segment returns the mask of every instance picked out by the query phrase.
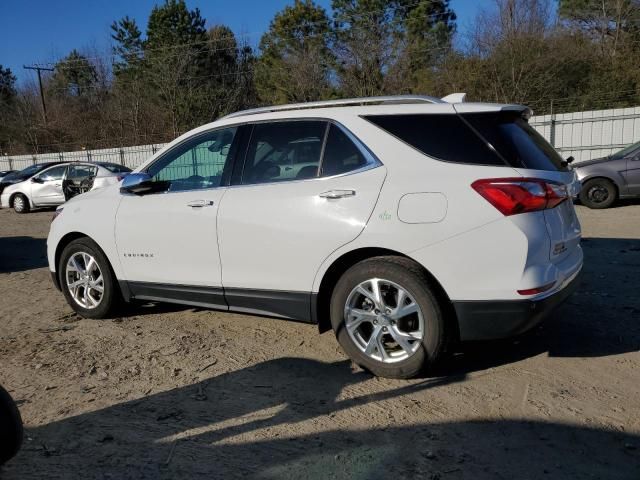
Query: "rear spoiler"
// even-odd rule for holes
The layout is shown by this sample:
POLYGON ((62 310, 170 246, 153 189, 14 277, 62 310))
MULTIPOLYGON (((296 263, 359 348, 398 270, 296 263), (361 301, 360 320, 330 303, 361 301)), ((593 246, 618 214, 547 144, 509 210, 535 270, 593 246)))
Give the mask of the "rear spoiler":
POLYGON ((458 93, 453 93, 441 98, 441 100, 447 103, 461 103, 465 102, 465 99, 467 94, 465 93, 460 92, 458 93))

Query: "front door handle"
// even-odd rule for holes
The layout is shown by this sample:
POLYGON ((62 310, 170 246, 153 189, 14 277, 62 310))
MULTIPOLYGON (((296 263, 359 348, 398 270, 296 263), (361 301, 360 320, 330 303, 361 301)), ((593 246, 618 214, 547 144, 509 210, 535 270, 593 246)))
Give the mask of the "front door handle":
POLYGON ((214 202, 209 200, 195 200, 188 203, 187 206, 195 208, 199 208, 207 206, 211 206, 215 203, 214 202))
POLYGON ((318 195, 322 198, 333 199, 338 199, 348 197, 355 196, 356 192, 353 190, 329 190, 318 195))

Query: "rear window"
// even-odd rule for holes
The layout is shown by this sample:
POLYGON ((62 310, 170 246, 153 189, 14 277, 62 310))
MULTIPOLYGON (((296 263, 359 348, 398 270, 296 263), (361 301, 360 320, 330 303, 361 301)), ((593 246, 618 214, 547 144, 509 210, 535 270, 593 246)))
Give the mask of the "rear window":
POLYGON ((490 149, 486 143, 468 127, 457 114, 410 114, 408 115, 377 115, 364 117, 369 121, 413 147, 427 155, 441 160, 460 163, 505 166, 504 161, 490 149))
POLYGON ((463 118, 469 122, 496 150, 512 167, 552 171, 566 171, 567 167, 562 158, 548 142, 520 116, 519 112, 492 112, 486 113, 461 114, 463 118))

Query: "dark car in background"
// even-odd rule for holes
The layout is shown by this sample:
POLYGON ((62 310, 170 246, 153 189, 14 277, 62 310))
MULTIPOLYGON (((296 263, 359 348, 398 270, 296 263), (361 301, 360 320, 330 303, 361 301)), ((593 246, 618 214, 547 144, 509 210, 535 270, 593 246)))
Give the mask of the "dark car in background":
POLYGON ((617 199, 626 198, 640 198, 640 142, 637 142, 607 157, 581 162, 574 167, 582 186, 579 198, 580 202, 591 209, 601 209, 610 207, 617 199))
POLYGON ((0 182, 7 176, 17 172, 18 171, 12 170, 0 170, 0 182))

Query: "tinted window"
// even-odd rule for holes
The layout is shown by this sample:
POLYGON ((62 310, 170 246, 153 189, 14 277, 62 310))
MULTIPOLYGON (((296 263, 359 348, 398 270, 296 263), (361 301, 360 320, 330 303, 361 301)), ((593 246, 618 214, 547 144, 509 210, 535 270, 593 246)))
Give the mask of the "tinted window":
POLYGON ((563 163, 563 159, 545 139, 522 118, 518 112, 492 112, 486 113, 463 114, 463 116, 496 150, 512 167, 552 171, 565 170, 568 168, 563 163))
POLYGON ((101 163, 99 165, 107 170, 112 173, 126 173, 131 172, 131 169, 125 166, 117 164, 107 163, 101 163))
POLYGON ((365 118, 427 155, 442 160, 461 163, 504 166, 504 162, 455 114, 426 115, 422 114, 414 114, 410 115, 389 115, 369 116, 365 118))
POLYGON ((170 191, 179 191, 217 187, 221 185, 222 177, 229 154, 237 129, 234 127, 205 133, 192 140, 178 146, 163 156, 146 171, 152 176, 154 181, 167 182, 170 191))
POLYGON ((322 163, 321 176, 330 176, 345 173, 366 166, 367 160, 360 150, 340 128, 331 124, 328 134, 322 163))
POLYGON ((60 166, 51 168, 37 175, 38 178, 43 181, 50 181, 61 180, 63 177, 66 169, 66 165, 60 166))
POLYGON ((327 122, 313 121, 291 121, 257 124, 253 127, 242 176, 242 184, 251 184, 292 180, 317 177, 323 140, 327 126, 327 122))

